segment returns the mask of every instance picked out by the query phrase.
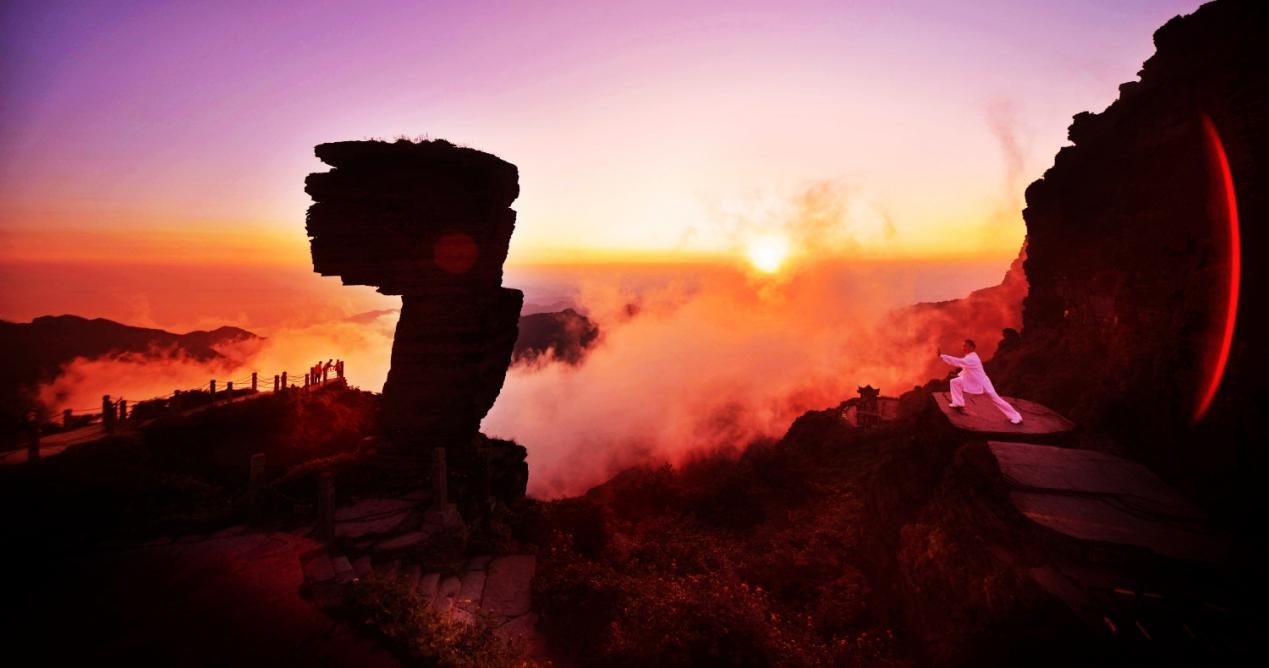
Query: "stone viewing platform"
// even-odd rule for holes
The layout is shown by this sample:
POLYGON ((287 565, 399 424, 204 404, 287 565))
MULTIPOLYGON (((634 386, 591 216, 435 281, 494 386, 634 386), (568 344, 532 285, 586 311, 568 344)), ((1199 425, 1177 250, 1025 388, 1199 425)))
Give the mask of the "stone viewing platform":
POLYGON ((956 429, 985 437, 996 436, 1018 440, 1044 440, 1069 433, 1075 428, 1075 424, 1063 416, 1040 404, 1023 399, 1002 397, 1015 407, 1023 417, 1023 421, 1018 425, 1011 424, 986 395, 965 394, 965 408, 961 410, 950 408, 950 395, 946 392, 935 392, 932 396, 935 403, 951 425, 956 429))
POLYGON ((1011 442, 989 441, 988 445, 1009 489, 1009 498, 1016 509, 1033 522, 1076 539, 1144 547, 1167 557, 1185 560, 1218 563, 1224 557, 1225 544, 1206 530, 1206 516, 1143 465, 1096 451, 1011 442))

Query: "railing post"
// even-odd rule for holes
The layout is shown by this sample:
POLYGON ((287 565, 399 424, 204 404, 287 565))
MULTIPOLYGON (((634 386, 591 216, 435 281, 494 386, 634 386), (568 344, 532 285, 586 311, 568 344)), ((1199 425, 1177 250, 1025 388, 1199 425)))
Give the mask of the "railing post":
POLYGON ((281 381, 282 389, 289 389, 288 380, 288 376, 286 371, 283 371, 281 375, 281 381))
POLYGON ((258 391, 258 386, 257 382, 258 380, 257 376, 257 372, 252 371, 251 376, 251 388, 252 392, 258 391))
POLYGON ((114 405, 110 398, 110 395, 103 395, 102 404, 102 422, 104 430, 106 434, 113 434, 115 423, 115 414, 114 405))
POLYGON ((446 459, 446 451, 444 447, 437 447, 433 449, 432 474, 432 491, 433 495, 432 506, 424 514, 424 523, 448 528, 462 525, 462 520, 454 504, 448 502, 448 479, 446 459))
POLYGON ((436 446, 433 450, 432 492, 433 490, 433 510, 444 510, 448 501, 447 476, 446 453, 445 448, 436 446))
POLYGON ((232 402, 233 394, 233 381, 227 381, 226 386, 226 399, 232 402))
POLYGON ((310 374, 306 373, 304 377, 304 387, 308 387, 310 383, 310 374))
POLYGON ((40 426, 38 421, 33 414, 30 420, 30 429, 28 445, 28 463, 32 463, 39 460, 40 456, 40 426))
POLYGON ((253 525, 257 523, 259 516, 259 494, 263 483, 266 461, 266 455, 262 453, 256 453, 250 457, 248 488, 248 522, 253 525))
POLYGON ((318 501, 318 512, 317 537, 320 542, 331 542, 334 538, 334 504, 333 500, 334 490, 333 473, 324 471, 319 478, 318 501))
POLYGON ((72 421, 72 409, 66 408, 63 412, 63 429, 69 429, 72 421))
POLYGON ((338 378, 343 380, 344 376, 344 360, 337 360, 336 367, 336 373, 338 378))
POLYGON ((118 402, 118 418, 120 423, 124 422, 128 416, 128 405, 127 400, 121 398, 118 402))
POLYGON ((182 411, 182 391, 178 389, 173 392, 171 403, 172 410, 178 413, 182 411))
POLYGON ((216 389, 216 380, 212 379, 209 384, 211 398, 214 402, 217 390, 216 389))
POLYGON ((273 392, 276 393, 279 391, 280 383, 280 379, 279 375, 275 374, 273 378, 273 392))

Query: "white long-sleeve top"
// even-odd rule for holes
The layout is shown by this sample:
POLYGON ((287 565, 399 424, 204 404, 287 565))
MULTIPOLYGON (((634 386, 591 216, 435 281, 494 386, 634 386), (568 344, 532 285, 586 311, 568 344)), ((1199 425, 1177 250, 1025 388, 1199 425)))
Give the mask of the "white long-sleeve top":
POLYGON ((946 363, 961 369, 958 375, 962 382, 962 389, 966 392, 972 394, 979 394, 984 392, 995 394, 994 388, 984 369, 981 361, 976 352, 972 351, 963 357, 957 357, 945 354, 940 355, 941 359, 946 363))

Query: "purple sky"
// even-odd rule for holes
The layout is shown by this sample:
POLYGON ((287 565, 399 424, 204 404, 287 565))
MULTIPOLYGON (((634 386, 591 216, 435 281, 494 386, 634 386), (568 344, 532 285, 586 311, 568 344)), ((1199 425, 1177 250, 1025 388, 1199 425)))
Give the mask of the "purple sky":
POLYGON ((1110 2, 639 2, 635 3, 245 2, 40 2, 5 2, 0 30, 0 257, 5 259, 172 260, 188 252, 200 260, 253 243, 281 262, 305 262, 303 175, 322 168, 310 151, 318 141, 430 134, 492 151, 521 166, 522 193, 511 261, 524 263, 645 252, 662 255, 734 252, 750 232, 779 230, 789 216, 788 200, 812 183, 832 183, 843 204, 843 226, 858 252, 880 256, 983 254, 1008 258, 1021 241, 1020 194, 1051 162, 1074 112, 1104 109, 1153 49, 1150 34, 1169 17, 1196 8, 1194 0, 1110 2))

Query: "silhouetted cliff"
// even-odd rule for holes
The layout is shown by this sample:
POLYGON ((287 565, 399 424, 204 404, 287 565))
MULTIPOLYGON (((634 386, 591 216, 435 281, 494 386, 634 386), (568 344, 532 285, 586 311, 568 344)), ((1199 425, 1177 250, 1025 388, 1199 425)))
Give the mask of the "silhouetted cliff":
POLYGON ((1263 50, 1266 23, 1260 2, 1219 0, 1168 22, 1154 34, 1157 51, 1145 64, 1139 80, 1121 85, 1119 99, 1099 114, 1079 113, 1069 129, 1070 145, 1059 150, 1052 168, 1026 189, 1028 244, 1025 268, 1028 285, 1021 337, 1004 343, 992 363, 1000 389, 1044 402, 1085 426, 1109 433, 1139 458, 1216 508, 1234 508, 1247 488, 1244 473, 1263 460, 1264 422, 1249 418, 1265 405, 1269 358, 1264 351, 1267 300, 1265 208, 1266 160, 1269 155, 1269 86, 1263 50), (1233 242, 1220 149, 1226 152, 1241 225, 1241 264, 1233 242), (1241 265, 1241 290, 1232 345, 1224 346, 1232 282, 1241 265), (1223 378, 1207 412, 1201 410, 1226 353, 1223 378))

